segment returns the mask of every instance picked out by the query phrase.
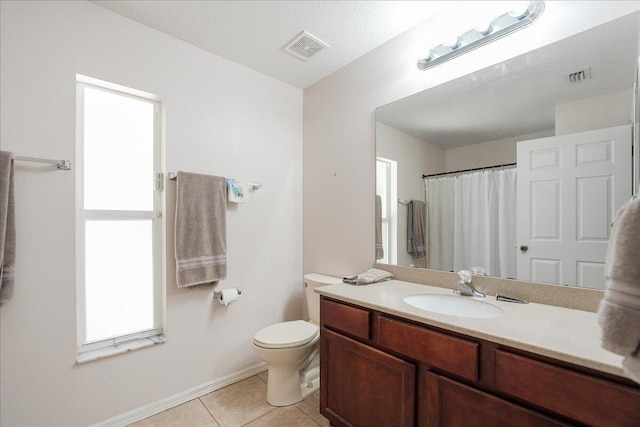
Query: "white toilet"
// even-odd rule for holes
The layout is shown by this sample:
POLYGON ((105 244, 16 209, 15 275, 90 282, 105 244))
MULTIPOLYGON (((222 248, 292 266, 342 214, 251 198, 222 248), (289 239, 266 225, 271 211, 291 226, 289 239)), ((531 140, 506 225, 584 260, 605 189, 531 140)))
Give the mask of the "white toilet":
POLYGON ((313 291, 316 287, 339 283, 341 279, 317 274, 309 274, 304 276, 306 286, 305 293, 310 321, 299 320, 278 323, 264 328, 255 334, 253 344, 257 355, 269 365, 267 392, 267 402, 274 406, 285 406, 297 403, 318 389, 319 383, 319 346, 320 296, 313 291))

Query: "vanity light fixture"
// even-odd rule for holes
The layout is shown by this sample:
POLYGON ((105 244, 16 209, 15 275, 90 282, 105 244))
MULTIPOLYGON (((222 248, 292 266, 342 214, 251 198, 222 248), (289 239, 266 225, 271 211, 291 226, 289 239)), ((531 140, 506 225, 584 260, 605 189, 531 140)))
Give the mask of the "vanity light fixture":
POLYGON ((457 37, 456 41, 452 44, 447 45, 441 44, 431 49, 428 56, 417 61, 417 67, 421 70, 425 70, 449 60, 521 29, 534 22, 542 13, 544 9, 544 2, 540 0, 532 0, 524 12, 518 12, 510 11, 492 20, 488 26, 484 28, 470 30, 457 37))

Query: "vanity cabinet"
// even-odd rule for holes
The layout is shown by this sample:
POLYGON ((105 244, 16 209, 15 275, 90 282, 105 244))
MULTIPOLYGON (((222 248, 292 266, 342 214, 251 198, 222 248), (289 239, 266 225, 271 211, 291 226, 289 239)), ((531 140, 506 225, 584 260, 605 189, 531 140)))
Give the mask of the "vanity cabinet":
POLYGON ((341 334, 323 328, 321 332, 321 403, 325 416, 331 420, 334 425, 353 425, 372 426, 381 425, 409 427, 414 425, 416 368, 413 364, 367 345, 352 338, 369 342, 371 330, 371 314, 369 310, 351 306, 325 299, 321 299, 321 322, 341 334))
POLYGON ((640 426, 640 387, 631 381, 582 368, 487 341, 439 329, 356 305, 333 300, 323 296, 321 300, 321 358, 320 411, 335 426, 557 426, 561 425, 640 426))

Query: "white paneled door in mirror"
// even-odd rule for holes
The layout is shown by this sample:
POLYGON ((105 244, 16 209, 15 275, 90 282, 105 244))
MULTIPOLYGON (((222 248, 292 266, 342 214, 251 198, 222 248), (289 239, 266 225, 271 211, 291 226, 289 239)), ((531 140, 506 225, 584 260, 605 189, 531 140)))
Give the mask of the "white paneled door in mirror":
POLYGON ((631 124, 611 128, 519 142, 517 147, 518 199, 517 204, 518 238, 517 279, 559 284, 574 284, 581 287, 604 288, 604 266, 608 242, 615 213, 630 198, 632 189, 631 134, 631 124))

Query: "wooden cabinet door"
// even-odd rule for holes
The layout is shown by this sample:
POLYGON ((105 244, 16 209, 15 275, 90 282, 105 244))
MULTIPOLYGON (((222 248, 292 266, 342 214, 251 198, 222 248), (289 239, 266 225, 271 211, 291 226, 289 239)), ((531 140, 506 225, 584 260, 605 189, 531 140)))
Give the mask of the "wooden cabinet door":
POLYGON ((445 427, 500 426, 509 427, 513 426, 524 427, 560 426, 565 424, 536 412, 446 378, 432 373, 426 373, 427 387, 426 402, 421 402, 420 410, 426 409, 426 414, 420 417, 430 427, 445 427))
POLYGON ((415 378, 416 370, 414 365, 358 342, 322 328, 321 335, 321 357, 320 411, 334 426, 391 427, 408 427, 414 425, 415 395, 415 378))

